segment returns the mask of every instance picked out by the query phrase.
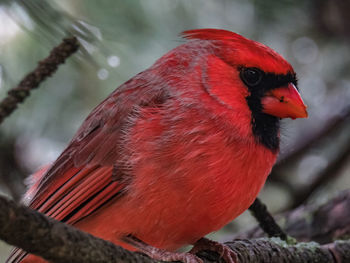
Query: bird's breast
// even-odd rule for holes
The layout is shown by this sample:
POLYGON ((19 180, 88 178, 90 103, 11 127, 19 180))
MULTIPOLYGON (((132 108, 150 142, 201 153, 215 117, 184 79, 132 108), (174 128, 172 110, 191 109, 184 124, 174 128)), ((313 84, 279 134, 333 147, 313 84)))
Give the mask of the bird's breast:
POLYGON ((184 119, 169 126, 162 126, 160 120, 155 120, 139 123, 143 128, 142 133, 134 133, 132 141, 137 142, 131 146, 134 150, 131 166, 134 177, 129 192, 130 198, 140 210, 139 214, 144 215, 144 222, 148 222, 147 237, 153 236, 149 233, 161 233, 161 237, 154 234, 154 238, 150 242, 158 242, 158 246, 172 249, 177 246, 168 244, 169 240, 182 245, 195 240, 213 231, 217 230, 232 220, 244 211, 252 204, 265 181, 276 159, 276 154, 256 143, 254 139, 236 137, 227 134, 225 130, 209 122, 199 121, 195 119, 184 119))
POLYGON ((276 158, 275 154, 263 146, 256 143, 253 137, 242 138, 234 128, 229 130, 222 128, 226 126, 204 116, 195 115, 198 111, 175 114, 168 112, 161 114, 153 109, 151 113, 137 120, 127 132, 123 142, 124 148, 122 155, 126 157, 118 163, 119 167, 124 169, 130 180, 124 196, 84 221, 79 222, 78 227, 85 229, 91 233, 125 246, 118 238, 131 233, 150 245, 170 250, 174 250, 184 245, 193 243, 200 238, 213 231, 217 230, 232 220, 249 207, 256 197, 267 177, 276 158))

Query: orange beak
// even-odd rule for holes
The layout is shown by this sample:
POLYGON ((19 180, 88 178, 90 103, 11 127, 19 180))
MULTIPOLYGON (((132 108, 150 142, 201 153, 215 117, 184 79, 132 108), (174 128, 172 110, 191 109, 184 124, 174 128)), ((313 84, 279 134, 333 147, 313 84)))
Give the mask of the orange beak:
POLYGON ((288 117, 293 119, 298 118, 305 118, 309 116, 306 110, 307 106, 304 103, 299 93, 294 84, 290 83, 289 82, 288 86, 284 86, 279 88, 268 91, 262 99, 263 112, 280 118, 288 118, 288 117))

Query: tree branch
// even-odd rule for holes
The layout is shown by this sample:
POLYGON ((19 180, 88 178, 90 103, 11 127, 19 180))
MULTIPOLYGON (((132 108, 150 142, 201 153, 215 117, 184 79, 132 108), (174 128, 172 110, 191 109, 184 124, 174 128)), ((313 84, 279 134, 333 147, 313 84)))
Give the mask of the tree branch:
MULTIPOLYGON (((311 205, 301 206, 294 210, 276 216, 277 220, 285 231, 299 241, 307 242, 310 241, 315 241, 321 244, 325 244, 337 239, 346 238, 350 236, 350 189, 342 192, 337 196, 322 205, 309 204, 311 205)), ((238 238, 250 239, 264 237, 267 235, 260 229, 259 225, 247 231, 239 234, 235 237, 238 238)))
POLYGON ((21 81, 17 87, 12 89, 8 92, 8 96, 2 101, 0 103, 0 124, 16 109, 18 104, 22 102, 30 95, 30 91, 38 87, 40 83, 44 81, 48 77, 52 75, 57 69, 60 64, 64 63, 67 58, 71 55, 78 50, 78 43, 76 37, 64 39, 62 43, 56 47, 51 51, 49 56, 40 62, 36 69, 30 73, 21 81))
MULTIPOLYGON (((70 262, 73 263, 83 262, 87 263, 118 262, 124 263, 139 262, 154 263, 155 261, 141 254, 128 251, 107 241, 95 237, 63 223, 49 218, 42 214, 27 207, 19 205, 3 197, 0 197, 0 238, 8 243, 19 247, 30 253, 38 255, 51 262, 56 263, 70 262)), ((350 258, 350 241, 338 242, 332 243, 325 246, 321 246, 316 243, 303 243, 291 246, 277 238, 270 239, 244 240, 237 240, 227 243, 238 255, 240 263, 281 262, 291 262, 295 263, 302 262, 338 262, 349 262, 350 258), (338 258, 342 260, 337 261, 333 258, 338 258)), ((205 262, 217 262, 219 257, 214 253, 199 252, 205 262)))
POLYGON ((253 215, 259 223, 259 226, 267 233, 269 237, 278 237, 283 240, 287 240, 287 236, 276 222, 273 217, 268 211, 266 205, 261 202, 259 198, 257 198, 254 202, 249 208, 253 215))
POLYGON ((87 263, 118 262, 124 263, 139 262, 155 262, 145 256, 130 252, 107 241, 95 237, 63 223, 52 219, 29 208, 24 206, 16 205, 14 202, 0 196, 0 238, 10 244, 21 248, 28 252, 39 256, 51 262, 58 263, 79 263, 83 262, 87 263))
POLYGON ((325 185, 330 181, 335 179, 340 173, 344 166, 348 164, 348 160, 350 155, 350 144, 346 146, 346 149, 339 153, 337 157, 328 164, 326 168, 321 171, 311 182, 310 184, 300 189, 295 196, 291 208, 295 208, 299 206, 305 202, 315 191, 323 185, 325 185))
POLYGON ((281 262, 290 263, 303 263, 307 262, 330 263, 334 262, 339 263, 343 263, 350 262, 350 241, 337 241, 326 246, 321 246, 315 242, 307 243, 300 243, 296 245, 289 245, 278 238, 273 239, 238 240, 226 243, 238 256, 240 263, 261 263, 266 262, 277 263, 281 262), (338 257, 338 260, 334 259, 338 257))

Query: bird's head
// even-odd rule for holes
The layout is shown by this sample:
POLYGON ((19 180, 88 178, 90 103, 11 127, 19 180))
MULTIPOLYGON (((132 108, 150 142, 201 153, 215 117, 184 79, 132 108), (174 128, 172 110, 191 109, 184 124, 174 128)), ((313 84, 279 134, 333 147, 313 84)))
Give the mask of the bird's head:
POLYGON ((216 82, 210 86, 210 93, 218 99, 222 103, 232 108, 241 108, 243 112, 248 106, 252 116, 253 132, 267 147, 273 149, 278 147, 278 142, 269 141, 269 137, 278 137, 278 120, 281 118, 303 118, 307 117, 306 107, 298 91, 296 75, 291 65, 279 54, 263 44, 247 39, 238 34, 226 30, 210 29, 187 30, 183 34, 184 38, 192 39, 207 40, 214 43, 214 50, 207 59, 212 64, 208 67, 207 71, 209 81, 215 78, 216 82))

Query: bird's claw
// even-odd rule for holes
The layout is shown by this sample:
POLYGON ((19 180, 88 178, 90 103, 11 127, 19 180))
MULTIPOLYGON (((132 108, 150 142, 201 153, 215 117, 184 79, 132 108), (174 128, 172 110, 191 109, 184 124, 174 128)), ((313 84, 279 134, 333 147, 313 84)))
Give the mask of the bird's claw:
POLYGON ((206 238, 201 238, 195 243, 193 248, 189 251, 191 252, 189 253, 196 254, 200 251, 207 250, 216 252, 219 254, 219 258, 223 259, 226 263, 238 263, 238 259, 237 254, 233 251, 227 246, 218 242, 213 241, 206 238))
POLYGON ((129 235, 125 237, 124 236, 123 241, 139 249, 140 252, 156 260, 172 262, 170 261, 180 261, 184 263, 203 263, 203 260, 202 260, 194 254, 192 253, 188 253, 172 252, 161 249, 151 246, 147 244, 135 237, 131 235, 129 235))

